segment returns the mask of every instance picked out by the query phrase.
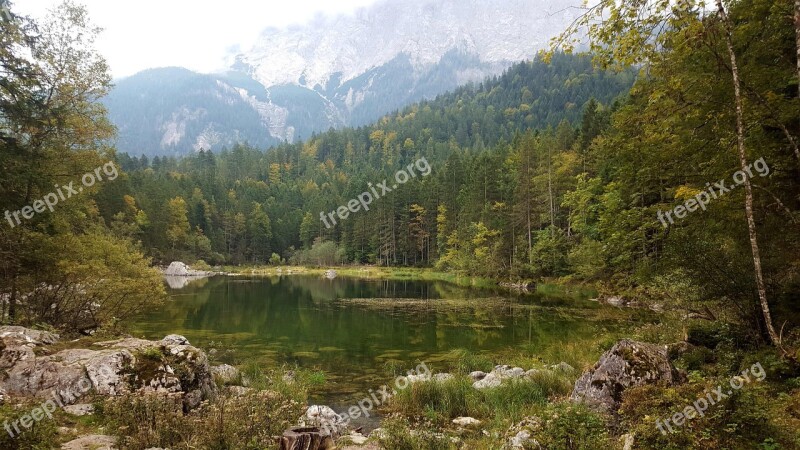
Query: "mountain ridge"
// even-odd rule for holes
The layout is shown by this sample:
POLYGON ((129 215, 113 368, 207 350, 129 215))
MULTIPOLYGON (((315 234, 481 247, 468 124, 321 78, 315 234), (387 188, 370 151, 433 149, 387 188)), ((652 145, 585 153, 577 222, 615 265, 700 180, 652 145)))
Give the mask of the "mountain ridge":
POLYGON ((457 1, 404 0, 399 2, 380 2, 349 15, 317 19, 303 26, 266 29, 250 51, 239 55, 227 74, 175 73, 174 69, 152 69, 163 73, 146 71, 120 81, 106 100, 111 118, 120 131, 119 150, 132 154, 179 155, 205 150, 217 150, 244 142, 264 148, 305 139, 332 128, 367 125, 395 110, 501 73, 517 62, 530 59, 574 17, 570 8, 577 0, 560 0, 546 7, 533 8, 523 0, 498 0, 488 3, 475 0, 457 1))

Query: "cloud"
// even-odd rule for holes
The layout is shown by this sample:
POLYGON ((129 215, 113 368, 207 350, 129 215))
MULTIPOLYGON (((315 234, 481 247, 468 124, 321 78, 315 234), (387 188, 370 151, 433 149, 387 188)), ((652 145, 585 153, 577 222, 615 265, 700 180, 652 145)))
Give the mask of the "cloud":
MULTIPOLYGON (((94 22, 106 30, 98 41, 98 49, 108 60, 115 78, 124 77, 148 68, 170 66, 180 66, 202 72, 211 72, 224 69, 233 49, 248 49, 262 30, 268 27, 282 28, 312 20, 316 13, 333 14, 345 14, 376 2, 376 0, 295 0, 291 2, 240 0, 228 0, 224 2, 201 0, 116 0, 76 0, 86 5, 94 22)), ((18 0, 12 7, 14 11, 40 18, 61 0, 18 0)))

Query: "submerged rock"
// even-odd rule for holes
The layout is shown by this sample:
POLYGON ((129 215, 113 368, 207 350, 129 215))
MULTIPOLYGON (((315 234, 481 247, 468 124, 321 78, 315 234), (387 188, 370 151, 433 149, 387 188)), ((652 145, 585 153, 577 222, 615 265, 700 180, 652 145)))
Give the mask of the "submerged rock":
POLYGON ((583 402, 597 411, 614 414, 618 409, 623 392, 632 387, 660 383, 671 385, 683 382, 683 377, 672 365, 667 356, 667 351, 665 347, 652 344, 637 342, 626 339, 620 341, 601 357, 597 364, 590 370, 584 373, 577 381, 571 396, 572 401, 583 402))

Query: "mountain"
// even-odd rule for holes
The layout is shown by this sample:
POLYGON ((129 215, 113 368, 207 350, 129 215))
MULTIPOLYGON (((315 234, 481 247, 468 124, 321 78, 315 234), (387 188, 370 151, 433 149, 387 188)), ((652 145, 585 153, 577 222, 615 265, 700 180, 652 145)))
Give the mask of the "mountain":
POLYGON ((265 29, 251 50, 235 56, 227 74, 206 75, 175 68, 150 70, 120 81, 105 103, 120 132, 119 150, 135 154, 184 154, 203 149, 217 150, 244 141, 259 147, 295 141, 329 129, 370 124, 386 114, 410 104, 501 73, 514 63, 531 58, 576 17, 579 0, 554 0, 540 6, 524 0, 391 0, 385 0, 351 14, 332 17, 319 16, 303 26, 265 29))

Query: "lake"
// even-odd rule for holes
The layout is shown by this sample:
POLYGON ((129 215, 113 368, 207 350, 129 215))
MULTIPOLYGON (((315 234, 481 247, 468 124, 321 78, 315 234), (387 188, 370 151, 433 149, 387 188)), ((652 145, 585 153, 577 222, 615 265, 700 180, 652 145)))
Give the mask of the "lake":
POLYGON ((251 278, 219 276, 195 282, 181 289, 169 289, 171 300, 160 309, 144 315, 132 325, 134 334, 150 339, 159 339, 173 332, 186 336, 192 344, 209 352, 214 363, 240 364, 257 359, 265 365, 292 365, 325 371, 327 386, 312 395, 312 401, 333 404, 351 401, 370 389, 376 389, 390 379, 391 370, 411 370, 423 361, 435 370, 456 359, 460 350, 490 356, 500 363, 504 355, 522 351, 538 354, 593 338, 599 333, 606 333, 620 324, 619 311, 588 300, 589 293, 555 290, 521 295, 502 290, 467 288, 446 282, 367 280, 341 277, 331 280, 309 275, 292 275, 279 277, 251 278))

